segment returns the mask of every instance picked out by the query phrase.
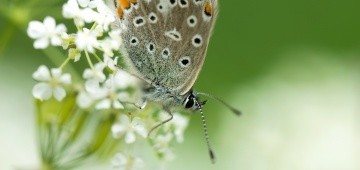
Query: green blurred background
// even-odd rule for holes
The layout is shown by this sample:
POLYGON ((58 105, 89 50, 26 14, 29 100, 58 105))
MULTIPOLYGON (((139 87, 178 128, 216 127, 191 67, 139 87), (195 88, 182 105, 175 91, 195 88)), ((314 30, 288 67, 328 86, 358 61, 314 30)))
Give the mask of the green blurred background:
MULTIPOLYGON (((257 170, 269 169, 280 170, 294 169, 305 170, 351 170, 360 169, 360 135, 359 131, 360 93, 360 0, 301 0, 296 1, 280 0, 220 0, 220 13, 207 55, 206 62, 195 86, 197 90, 213 94, 227 101, 243 111, 243 116, 237 117, 221 105, 210 99, 205 109, 212 143, 217 155, 217 163, 213 166, 209 160, 203 135, 201 121, 198 114, 194 116, 186 133, 185 143, 175 145, 176 160, 167 165, 168 169, 187 169, 191 170, 204 169, 234 169, 257 170)), ((0 169, 14 169, 18 167, 35 167, 38 161, 34 115, 34 109, 31 90, 35 82, 31 77, 32 72, 41 64, 53 65, 43 52, 32 48, 32 42, 26 34, 27 22, 34 19, 41 20, 48 15, 55 16, 58 22, 69 22, 61 18, 61 1, 43 1, 44 4, 30 9, 25 5, 35 0, 25 2, 18 0, 0 0, 0 120, 0 169)))

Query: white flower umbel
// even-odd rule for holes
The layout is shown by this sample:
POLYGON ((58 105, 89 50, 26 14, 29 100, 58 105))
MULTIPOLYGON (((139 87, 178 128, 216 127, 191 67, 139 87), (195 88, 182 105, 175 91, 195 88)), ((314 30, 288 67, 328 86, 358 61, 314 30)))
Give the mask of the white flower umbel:
POLYGON ((62 74, 62 73, 61 69, 59 69, 55 68, 51 69, 51 73, 49 70, 46 66, 42 65, 41 65, 32 75, 35 80, 39 81, 39 83, 35 85, 32 91, 33 96, 38 99, 42 100, 46 100, 51 98, 51 96, 53 96, 59 101, 60 101, 66 96, 66 92, 64 88, 63 89, 63 85, 67 85, 71 84, 71 78, 70 74, 62 74))
POLYGON ((82 31, 78 31, 75 42, 76 45, 79 50, 85 50, 91 53, 94 53, 95 51, 94 47, 95 48, 100 46, 99 42, 97 39, 98 36, 100 36, 97 31, 86 29, 88 28, 83 28, 83 30, 82 31))
POLYGON ((29 37, 35 39, 34 46, 35 49, 43 49, 47 48, 50 44, 54 46, 60 46, 62 43, 61 35, 66 32, 66 28, 64 24, 62 24, 56 25, 56 23, 53 17, 47 16, 44 20, 43 22, 35 21, 31 21, 28 26, 27 33, 29 37))
POLYGON ((117 121, 112 127, 112 133, 114 138, 119 138, 125 135, 125 143, 130 144, 135 142, 136 141, 136 137, 135 132, 144 138, 147 136, 147 131, 141 119, 138 117, 133 118, 131 122, 129 118, 129 117, 123 114, 119 116, 117 121))
POLYGON ((125 155, 121 153, 117 153, 113 158, 112 163, 113 167, 117 170, 135 170, 142 169, 144 166, 144 162, 141 158, 132 156, 125 156, 125 155))

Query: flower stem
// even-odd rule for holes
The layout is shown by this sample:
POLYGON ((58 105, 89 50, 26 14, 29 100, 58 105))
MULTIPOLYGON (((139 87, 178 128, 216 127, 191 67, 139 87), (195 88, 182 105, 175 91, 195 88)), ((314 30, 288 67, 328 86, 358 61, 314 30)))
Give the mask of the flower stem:
POLYGON ((71 57, 67 57, 67 59, 63 62, 59 68, 62 70, 66 64, 68 64, 71 59, 71 57))
MULTIPOLYGON (((62 58, 63 54, 55 48, 49 48, 42 50, 47 57, 48 57, 50 61, 56 65, 61 65, 63 63, 63 59, 62 58)), ((79 81, 81 82, 82 78, 81 77, 74 67, 70 64, 69 64, 67 68, 68 70, 71 74, 74 79, 74 80, 79 81)))
POLYGON ((94 67, 89 55, 87 51, 86 50, 84 51, 87 59, 88 63, 93 70, 94 68, 94 67))

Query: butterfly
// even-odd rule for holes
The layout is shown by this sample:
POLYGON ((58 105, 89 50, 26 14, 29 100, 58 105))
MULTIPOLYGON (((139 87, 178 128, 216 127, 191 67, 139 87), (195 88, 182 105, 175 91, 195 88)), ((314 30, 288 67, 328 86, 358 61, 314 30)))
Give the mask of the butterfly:
POLYGON ((235 114, 240 114, 240 112, 219 99, 208 94, 193 91, 192 88, 196 80, 203 65, 210 39, 218 13, 218 4, 217 0, 115 0, 115 4, 119 21, 117 27, 121 28, 122 32, 121 34, 123 45, 120 51, 130 65, 130 70, 134 70, 136 76, 145 81, 147 85, 144 96, 145 99, 159 103, 163 106, 164 110, 168 112, 169 118, 165 120, 153 128, 150 132, 173 118, 171 109, 175 107, 182 107, 191 111, 200 111, 203 123, 205 133, 205 137, 208 147, 211 160, 215 161, 215 156, 210 146, 208 136, 204 115, 202 109, 206 101, 199 101, 199 95, 204 95, 216 99, 232 110, 235 114))

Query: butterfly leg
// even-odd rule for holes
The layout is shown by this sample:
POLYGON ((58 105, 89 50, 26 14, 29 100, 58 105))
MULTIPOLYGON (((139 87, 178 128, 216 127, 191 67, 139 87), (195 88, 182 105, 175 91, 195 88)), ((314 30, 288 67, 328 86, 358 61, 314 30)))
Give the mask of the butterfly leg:
POLYGON ((164 108, 164 110, 168 113, 170 117, 167 119, 158 124, 152 128, 151 129, 148 134, 148 138, 150 136, 153 131, 166 123, 172 120, 173 119, 173 115, 169 109, 168 108, 164 108))

